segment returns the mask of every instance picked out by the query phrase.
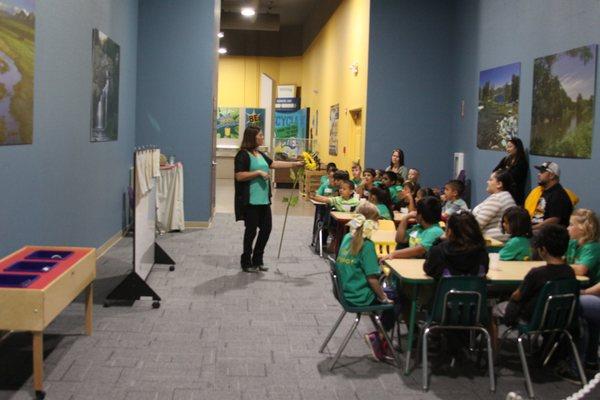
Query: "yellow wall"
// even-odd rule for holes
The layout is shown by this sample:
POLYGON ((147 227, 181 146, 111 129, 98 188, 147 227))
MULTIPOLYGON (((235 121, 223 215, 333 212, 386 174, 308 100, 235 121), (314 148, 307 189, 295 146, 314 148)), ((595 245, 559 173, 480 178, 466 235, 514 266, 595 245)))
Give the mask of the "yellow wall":
POLYGON ((322 161, 327 162, 333 161, 341 168, 349 169, 356 150, 361 148, 360 159, 364 160, 364 141, 366 121, 366 106, 370 0, 344 0, 307 50, 302 57, 275 58, 271 57, 245 57, 221 56, 219 61, 218 106, 259 107, 260 73, 268 74, 277 84, 293 84, 302 87, 302 107, 311 107, 311 121, 317 110, 319 115, 318 130, 318 148, 322 161), (330 107, 335 104, 339 104, 340 113, 338 125, 338 156, 329 156, 329 115, 330 107), (350 134, 352 120, 348 111, 362 108, 362 142, 358 144, 350 134), (350 65, 357 62, 359 71, 356 77, 349 69, 350 65))

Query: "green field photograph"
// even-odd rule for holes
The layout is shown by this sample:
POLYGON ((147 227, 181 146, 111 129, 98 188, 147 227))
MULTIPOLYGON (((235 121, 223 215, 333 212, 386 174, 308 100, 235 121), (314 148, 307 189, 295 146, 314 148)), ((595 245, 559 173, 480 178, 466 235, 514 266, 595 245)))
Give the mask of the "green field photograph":
POLYGON ((35 48, 35 0, 0 0, 0 145, 8 145, 29 144, 33 143, 33 108, 34 86, 35 48))
POLYGON ((479 87, 478 121, 477 134, 477 148, 488 150, 504 151, 507 141, 518 133, 518 122, 519 118, 518 111, 519 101, 520 63, 515 63, 486 70, 480 72, 479 87))
POLYGON ((93 29, 92 36, 92 89, 91 112, 91 142, 98 142, 113 141, 118 139, 119 84, 120 70, 120 48, 118 44, 112 40, 105 34, 97 29, 93 29))
POLYGON ((532 116, 532 128, 530 152, 533 154, 569 158, 591 158, 594 114, 597 45, 590 45, 535 59, 534 66, 533 99, 532 116))

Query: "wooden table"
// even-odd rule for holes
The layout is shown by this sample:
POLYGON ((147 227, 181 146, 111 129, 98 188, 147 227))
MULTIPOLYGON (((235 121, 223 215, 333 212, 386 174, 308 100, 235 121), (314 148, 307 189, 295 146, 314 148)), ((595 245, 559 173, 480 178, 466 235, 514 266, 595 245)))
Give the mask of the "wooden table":
POLYGON ((0 260, 0 330, 17 331, 30 331, 33 335, 33 378, 36 398, 41 399, 45 396, 43 389, 43 331, 79 294, 85 291, 85 328, 87 336, 92 334, 93 283, 96 275, 96 257, 94 248, 27 246, 0 260), (23 284, 10 287, 9 279, 24 279, 23 284), (46 255, 37 254, 33 258, 34 252, 47 251, 46 255), (31 269, 38 269, 34 273, 31 269), (59 252, 71 252, 68 254, 59 252))
MULTIPOLYGON (((407 352, 404 371, 407 376, 410 372, 410 363, 412 347, 414 339, 413 334, 416 324, 416 313, 419 290, 422 286, 434 285, 435 281, 432 277, 426 275, 423 269, 424 259, 394 259, 385 261, 385 265, 389 267, 394 274, 403 282, 414 286, 415 290, 412 291, 410 315, 409 318, 407 352)), ((518 286, 523 280, 526 275, 532 268, 545 265, 545 261, 500 261, 498 254, 490 254, 490 259, 489 270, 487 276, 488 284, 514 286, 518 286)), ((577 276, 577 279, 582 283, 588 282, 589 278, 582 276, 577 276)))

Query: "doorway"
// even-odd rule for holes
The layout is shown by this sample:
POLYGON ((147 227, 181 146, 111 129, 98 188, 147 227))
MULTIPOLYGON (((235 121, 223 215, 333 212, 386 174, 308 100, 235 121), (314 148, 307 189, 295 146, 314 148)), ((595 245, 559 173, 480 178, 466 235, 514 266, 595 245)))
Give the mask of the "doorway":
POLYGON ((363 161, 364 147, 364 141, 362 125, 362 108, 357 108, 349 111, 350 117, 350 129, 349 127, 350 141, 352 146, 352 150, 350 153, 353 162, 358 161, 364 169, 363 161))

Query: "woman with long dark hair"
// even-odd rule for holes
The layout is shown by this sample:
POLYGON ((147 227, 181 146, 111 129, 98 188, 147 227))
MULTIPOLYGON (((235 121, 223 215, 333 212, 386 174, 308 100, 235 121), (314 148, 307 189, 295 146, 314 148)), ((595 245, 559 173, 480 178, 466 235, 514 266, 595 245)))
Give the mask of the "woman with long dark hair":
POLYGON ((525 187, 529 169, 527 158, 522 141, 518 137, 513 137, 508 140, 506 147, 507 154, 494 169, 493 172, 501 170, 505 170, 509 172, 515 185, 513 197, 517 205, 523 205, 525 198, 525 187))
POLYGON ((501 230, 501 222, 502 216, 507 209, 516 205, 513 197, 514 189, 514 185, 512 177, 508 171, 504 170, 493 172, 487 182, 487 191, 490 195, 481 203, 474 208, 472 212, 474 216, 479 224, 484 235, 488 237, 504 241, 508 240, 509 234, 503 234, 501 230))
POLYGON ((386 171, 392 171, 396 173, 399 177, 401 176, 403 180, 407 180, 408 174, 408 168, 404 164, 404 155, 403 151, 399 148, 393 150, 391 157, 390 164, 386 169, 386 171))
POLYGON ((246 272, 267 271, 263 261, 264 250, 270 235, 272 226, 270 177, 269 169, 290 168, 303 166, 303 161, 292 162, 274 161, 258 149, 264 144, 264 135, 258 127, 250 126, 245 129, 241 146, 235 157, 235 213, 236 221, 244 220, 245 224, 244 243, 244 249, 241 258, 241 269, 246 272), (253 243, 257 233, 257 229, 259 229, 257 241, 253 249, 253 243))

